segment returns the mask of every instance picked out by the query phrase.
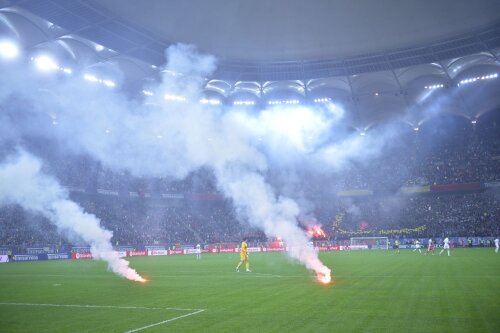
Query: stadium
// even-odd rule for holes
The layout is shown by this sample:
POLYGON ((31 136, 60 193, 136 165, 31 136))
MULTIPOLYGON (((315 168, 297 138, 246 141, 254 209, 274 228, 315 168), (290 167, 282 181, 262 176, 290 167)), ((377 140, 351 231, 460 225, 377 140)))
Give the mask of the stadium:
POLYGON ((500 287, 500 2, 496 0, 377 0, 171 1, 159 0, 0 0, 0 328, 1 332, 347 332, 500 332, 500 287))

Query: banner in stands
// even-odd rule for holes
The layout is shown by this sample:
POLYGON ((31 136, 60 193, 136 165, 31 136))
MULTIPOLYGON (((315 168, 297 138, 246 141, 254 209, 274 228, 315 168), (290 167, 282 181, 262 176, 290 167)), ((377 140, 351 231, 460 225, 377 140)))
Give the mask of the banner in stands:
POLYGON ((8 255, 0 255, 0 263, 5 263, 9 262, 9 260, 8 255))
POLYGON ((167 249, 163 246, 145 246, 145 249, 149 251, 150 250, 165 250, 167 249))
POLYGON ((473 183, 449 184, 431 185, 431 192, 439 192, 458 191, 464 191, 477 190, 481 189, 481 185, 478 181, 473 183))
POLYGON ((79 252, 90 253, 90 247, 72 247, 71 252, 79 252))
POLYGON ((354 189, 350 190, 340 191, 335 194, 338 196, 344 197, 359 196, 368 196, 373 195, 373 191, 368 189, 354 189))
POLYGON ((39 259, 39 255, 14 255, 13 257, 14 261, 38 261, 39 259))
POLYGON ((168 253, 170 255, 175 255, 184 254, 184 250, 169 250, 168 253))
POLYGON ((500 187, 500 181, 494 181, 492 182, 485 182, 484 185, 486 188, 493 188, 500 187))
POLYGON ((162 198, 167 199, 184 199, 184 195, 180 193, 162 193, 161 196, 162 198))
POLYGON ((261 252, 261 247, 248 247, 247 250, 249 252, 261 252))
POLYGON ((75 260, 84 259, 91 259, 93 258, 91 253, 89 252, 74 252, 72 253, 71 254, 71 259, 75 260))
POLYGON ((168 255, 168 251, 164 249, 162 250, 148 250, 148 256, 163 256, 168 255))
POLYGON ((262 251, 265 252, 285 252, 287 249, 284 247, 274 247, 272 248, 263 248, 262 251))
POLYGON ((115 251, 118 255, 120 257, 126 257, 127 255, 127 251, 115 251))
POLYGON ((27 248, 26 251, 27 254, 39 254, 52 252, 52 249, 49 247, 45 247, 41 248, 27 248))
POLYGON ((146 256, 148 255, 147 251, 143 250, 145 251, 127 251, 126 255, 127 257, 140 256, 146 256))
POLYGON ((114 249, 114 250, 119 252, 120 251, 124 252, 129 251, 134 251, 135 249, 134 247, 130 246, 116 246, 112 248, 114 249))
POLYGON ((117 196, 119 195, 118 191, 103 189, 97 189, 97 193, 105 195, 117 196))
POLYGON ((405 194, 420 193, 430 192, 431 190, 431 189, 430 185, 426 185, 424 186, 414 186, 402 187, 400 188, 400 192, 405 194))
POLYGON ((219 252, 222 253, 232 253, 237 252, 238 249, 234 248, 223 248, 219 249, 219 252))
POLYGON ((60 253, 56 254, 47 254, 47 259, 50 260, 57 260, 70 259, 70 255, 67 253, 60 253))

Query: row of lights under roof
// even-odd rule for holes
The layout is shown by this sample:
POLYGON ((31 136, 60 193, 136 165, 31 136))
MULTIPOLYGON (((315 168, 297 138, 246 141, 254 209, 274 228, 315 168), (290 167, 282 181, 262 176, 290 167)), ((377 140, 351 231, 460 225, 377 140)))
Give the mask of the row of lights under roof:
MULTIPOLYGON (((178 95, 169 94, 165 94, 164 97, 165 100, 178 102, 182 102, 186 101, 186 97, 178 95)), ((211 99, 203 98, 198 101, 202 104, 213 105, 220 105, 221 101, 217 99, 211 99)), ((146 96, 153 96, 154 94, 153 92, 146 90, 142 90, 142 93, 146 96)))
POLYGON ((255 105, 255 101, 249 100, 235 100, 237 101, 233 101, 233 105, 240 105, 247 106, 251 106, 255 105))
POLYGON ((269 103, 267 104, 272 105, 291 105, 298 104, 301 102, 298 100, 272 100, 267 102, 269 103))
POLYGON ((437 85, 426 86, 423 88, 432 90, 435 89, 444 88, 444 84, 435 84, 437 85))
POLYGON ((215 105, 220 105, 221 103, 221 101, 217 99, 208 99, 204 98, 200 100, 201 105, 202 104, 215 105))
POLYGON ((186 98, 184 96, 168 94, 165 94, 164 97, 165 100, 172 101, 182 102, 186 101, 186 98))
POLYGON ((494 79, 498 77, 498 73, 494 73, 496 74, 491 74, 489 75, 465 79, 460 81, 460 82, 458 85, 458 86, 466 84, 473 83, 477 81, 484 80, 494 79))
POLYGON ((43 56, 36 57, 32 57, 31 60, 40 71, 60 71, 66 74, 72 74, 72 70, 68 68, 61 67, 51 58, 47 56, 41 55, 43 56))
POLYGON ((84 79, 90 82, 99 83, 111 88, 113 88, 116 86, 115 82, 111 81, 112 80, 101 79, 91 74, 84 74, 84 79))
MULTIPOLYGON (((31 59, 39 70, 44 71, 60 71, 66 74, 72 74, 72 70, 70 68, 60 67, 51 57, 44 55, 33 57, 31 59)), ((18 46, 14 43, 10 41, 0 41, 0 57, 7 59, 12 59, 17 57, 20 52, 18 46)), ((90 74, 85 74, 84 79, 91 82, 100 83, 108 87, 112 88, 117 85, 112 80, 102 79, 90 74)), ((483 80, 488 80, 498 78, 498 73, 494 73, 486 76, 479 76, 462 80, 458 84, 458 86, 476 82, 483 80)), ((283 104, 288 105, 298 104, 301 102, 297 100, 275 100, 267 102, 270 105, 279 105, 283 104)), ((255 101, 234 101, 233 105, 254 105, 255 101)), ((435 89, 444 88, 444 84, 436 84, 434 85, 426 86, 423 88, 432 90, 435 89)), ((175 100, 180 101, 186 99, 181 96, 175 96, 169 95, 169 97, 165 96, 166 100, 175 100)), ((313 100, 316 103, 326 103, 331 101, 331 98, 317 98, 313 100)), ((214 102, 216 100, 206 101, 202 101, 200 103, 216 105, 220 104, 220 101, 214 102)), ((144 95, 151 96, 152 92, 143 90, 144 95)), ((377 92, 373 95, 378 96, 377 92)))
MULTIPOLYGON (((74 72, 69 68, 60 66, 54 59, 47 55, 40 55, 29 59, 33 62, 37 69, 43 72, 53 72, 58 71, 68 75, 72 74, 74 72)), ((13 59, 17 57, 20 53, 18 46, 14 43, 10 41, 0 41, 0 57, 7 59, 13 59)), ((100 83, 106 86, 111 88, 116 86, 115 82, 110 80, 102 79, 90 74, 84 74, 83 78, 88 81, 93 82, 100 83)))
POLYGON ((327 103, 331 101, 331 98, 325 97, 327 98, 316 98, 312 101, 315 103, 327 103))

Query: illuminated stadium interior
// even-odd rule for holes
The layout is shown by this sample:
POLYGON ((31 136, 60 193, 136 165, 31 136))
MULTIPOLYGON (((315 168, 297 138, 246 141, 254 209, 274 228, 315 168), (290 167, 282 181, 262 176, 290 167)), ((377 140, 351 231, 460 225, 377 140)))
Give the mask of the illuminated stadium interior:
POLYGON ((0 0, 0 286, 0 326, 11 332, 159 332, 166 328, 181 332, 255 331, 260 332, 391 332, 396 327, 413 332, 497 332, 500 267, 495 263, 500 224, 500 0, 319 0, 217 1, 195 0, 0 0), (45 266, 19 262, 48 260, 45 266), (438 317, 427 304, 443 309, 438 317), (76 316, 74 307, 88 313, 76 316), (246 327, 247 313, 254 323, 246 327), (141 319, 135 311, 148 311, 141 319))

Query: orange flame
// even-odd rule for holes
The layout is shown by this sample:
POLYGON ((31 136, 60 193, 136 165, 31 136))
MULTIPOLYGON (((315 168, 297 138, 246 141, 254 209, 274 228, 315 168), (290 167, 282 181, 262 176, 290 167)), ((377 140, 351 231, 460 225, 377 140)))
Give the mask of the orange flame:
POLYGON ((316 277, 317 281, 323 284, 327 285, 331 283, 332 281, 331 276, 330 274, 322 273, 318 272, 316 277))
POLYGON ((325 232, 323 230, 320 225, 314 225, 308 227, 307 232, 308 235, 313 238, 325 238, 327 237, 325 232))

